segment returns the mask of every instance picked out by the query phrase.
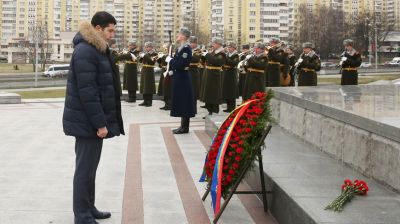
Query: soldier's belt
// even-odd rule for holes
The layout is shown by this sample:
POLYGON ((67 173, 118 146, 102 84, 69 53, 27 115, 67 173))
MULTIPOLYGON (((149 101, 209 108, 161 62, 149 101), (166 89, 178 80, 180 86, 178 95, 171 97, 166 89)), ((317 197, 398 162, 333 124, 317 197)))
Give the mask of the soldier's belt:
POLYGON ((124 62, 127 64, 137 64, 137 62, 129 61, 124 62))
POLYGON ((200 63, 190 63, 190 66, 195 66, 199 67, 200 65, 200 63))
POLYGON ((303 68, 300 69, 306 72, 315 72, 315 69, 303 68))
POLYGON ((154 65, 144 64, 143 63, 142 67, 154 68, 155 66, 154 65))
POLYGON ((167 68, 167 66, 161 66, 161 68, 167 68))
POLYGON ((252 72, 260 73, 264 74, 265 71, 260 69, 248 68, 247 71, 252 72))
POLYGON ((272 61, 268 61, 268 64, 276 64, 280 65, 280 62, 272 61))
POLYGON ((230 69, 235 68, 228 65, 224 65, 223 68, 228 69, 230 69))
POLYGON ((342 70, 347 71, 357 71, 357 68, 350 67, 348 68, 342 68, 342 70))
POLYGON ((218 66, 206 66, 206 69, 213 70, 222 70, 222 67, 218 66))

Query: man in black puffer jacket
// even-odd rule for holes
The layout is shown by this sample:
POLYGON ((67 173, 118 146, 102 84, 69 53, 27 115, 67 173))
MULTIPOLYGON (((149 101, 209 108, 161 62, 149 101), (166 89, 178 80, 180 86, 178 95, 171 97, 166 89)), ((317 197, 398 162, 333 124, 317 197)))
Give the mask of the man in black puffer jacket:
POLYGON ((68 77, 64 111, 63 118, 63 128, 66 135, 74 136, 76 140, 75 142, 76 164, 73 185, 73 207, 75 218, 75 224, 92 224, 97 223, 94 219, 103 219, 111 217, 111 213, 107 212, 101 212, 94 206, 95 198, 95 182, 96 172, 99 162, 104 138, 110 138, 124 133, 121 111, 120 95, 117 88, 118 82, 115 78, 115 71, 114 62, 107 44, 110 39, 114 36, 116 21, 112 15, 106 12, 97 12, 92 18, 91 23, 87 22, 83 22, 79 27, 79 31, 73 39, 74 51, 71 60, 68 77))

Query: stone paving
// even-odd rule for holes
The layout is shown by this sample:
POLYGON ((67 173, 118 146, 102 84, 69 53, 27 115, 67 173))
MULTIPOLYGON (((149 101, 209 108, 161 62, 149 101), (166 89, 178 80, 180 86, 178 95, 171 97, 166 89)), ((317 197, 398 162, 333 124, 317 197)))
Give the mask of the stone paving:
MULTIPOLYGON (((167 112, 157 109, 163 105, 160 101, 154 101, 153 107, 149 108, 140 107, 135 104, 122 103, 123 115, 127 135, 105 141, 97 175, 96 204, 99 209, 112 211, 112 218, 98 222, 103 224, 120 223, 126 224, 135 223, 209 223, 212 216, 211 206, 209 197, 203 204, 200 199, 205 190, 205 184, 197 182, 202 169, 208 139, 204 138, 204 120, 200 119, 206 114, 205 110, 199 108, 200 114, 191 122, 192 128, 190 134, 178 136, 171 135, 171 129, 179 124, 179 118, 171 118, 167 112)), ((72 182, 74 167, 74 139, 63 134, 61 121, 63 109, 63 99, 24 100, 22 104, 0 105, 0 165, 0 224, 44 224, 49 223, 66 224, 73 223, 72 202, 72 182)), ((222 217, 220 223, 276 223, 268 214, 255 215, 254 210, 263 210, 260 202, 255 196, 235 197, 222 217)))

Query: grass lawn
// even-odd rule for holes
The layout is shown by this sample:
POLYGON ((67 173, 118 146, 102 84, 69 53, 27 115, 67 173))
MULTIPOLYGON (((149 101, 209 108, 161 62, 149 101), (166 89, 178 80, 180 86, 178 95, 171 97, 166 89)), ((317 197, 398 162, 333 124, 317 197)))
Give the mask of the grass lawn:
POLYGON ((33 65, 31 64, 16 64, 0 63, 0 76, 2 72, 3 73, 22 73, 33 72, 33 65), (15 65, 18 65, 19 70, 15 70, 13 66, 15 65))
MULTIPOLYGON (((367 84, 375 81, 382 80, 392 80, 399 79, 400 77, 400 75, 388 75, 370 76, 361 76, 359 75, 358 83, 361 84, 367 84)), ((328 76, 319 76, 318 78, 318 82, 321 82, 325 84, 329 84, 340 85, 341 79, 340 77, 336 78, 337 77, 333 78, 328 76)))
POLYGON ((56 89, 52 90, 41 90, 23 91, 16 91, 14 92, 20 94, 22 99, 26 99, 43 98, 58 98, 65 97, 65 89, 56 89))

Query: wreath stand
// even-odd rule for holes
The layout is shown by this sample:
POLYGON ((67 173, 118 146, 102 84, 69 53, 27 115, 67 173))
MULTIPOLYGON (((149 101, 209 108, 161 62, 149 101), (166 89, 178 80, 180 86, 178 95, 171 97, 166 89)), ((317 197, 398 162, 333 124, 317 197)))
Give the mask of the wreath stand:
MULTIPOLYGON (((255 145, 254 149, 257 154, 259 166, 259 170, 261 185, 261 191, 238 191, 236 190, 254 161, 248 161, 242 169, 237 180, 236 180, 231 188, 228 192, 229 192, 227 196, 224 200, 224 202, 219 212, 215 216, 213 223, 216 224, 233 196, 233 194, 262 194, 262 200, 265 212, 268 212, 268 207, 266 194, 272 192, 266 190, 264 176, 262 159, 261 148, 263 146, 265 139, 271 130, 272 126, 269 124, 264 130, 259 142, 255 145)), ((207 189, 202 198, 204 202, 210 192, 210 186, 208 184, 207 189)))

